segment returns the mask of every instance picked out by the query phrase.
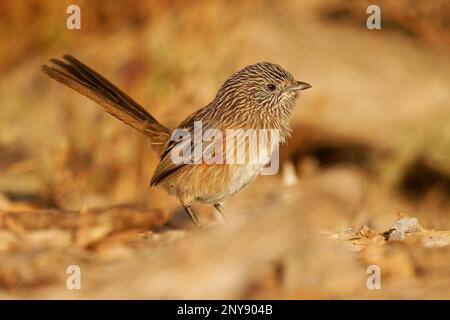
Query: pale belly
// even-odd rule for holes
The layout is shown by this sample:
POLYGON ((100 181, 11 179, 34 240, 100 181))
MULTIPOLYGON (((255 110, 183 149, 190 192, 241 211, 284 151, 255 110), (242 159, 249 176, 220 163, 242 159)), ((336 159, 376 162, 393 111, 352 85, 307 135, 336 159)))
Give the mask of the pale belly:
POLYGON ((270 162, 271 156, 275 150, 277 144, 261 145, 255 159, 249 157, 239 164, 233 164, 229 163, 221 164, 193 164, 184 166, 178 170, 176 175, 168 181, 161 184, 170 194, 178 198, 182 204, 187 205, 195 201, 207 204, 214 204, 219 203, 240 190, 254 180, 261 172, 264 168, 266 164, 270 162))
POLYGON ((196 165, 188 166, 180 173, 175 181, 170 181, 171 184, 163 185, 171 195, 175 196, 184 204, 189 204, 194 201, 197 201, 206 204, 214 204, 219 203, 240 190, 254 180, 260 173, 265 165, 231 164, 214 164, 212 165, 196 165))

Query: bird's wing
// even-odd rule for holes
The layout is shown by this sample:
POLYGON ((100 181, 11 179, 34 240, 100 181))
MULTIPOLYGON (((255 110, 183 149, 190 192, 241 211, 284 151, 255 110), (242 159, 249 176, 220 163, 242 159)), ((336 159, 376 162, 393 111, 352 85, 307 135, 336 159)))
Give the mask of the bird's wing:
POLYGON ((164 151, 160 162, 156 169, 151 181, 151 187, 160 184, 173 176, 174 174, 193 166, 200 165, 223 164, 266 164, 269 160, 275 145, 278 143, 278 137, 269 132, 263 141, 261 133, 254 130, 249 134, 256 134, 250 137, 244 128, 234 128, 242 130, 239 132, 235 131, 235 135, 228 135, 226 130, 232 128, 213 128, 207 123, 203 122, 202 135, 194 135, 194 120, 186 121, 183 128, 190 134, 190 139, 183 139, 176 141, 171 140, 167 145, 164 151), (208 129, 217 129, 217 135, 207 136, 208 129), (180 161, 181 157, 177 158, 181 153, 184 157, 184 161, 180 161))
MULTIPOLYGON (((151 186, 155 186, 165 181, 181 170, 184 170, 189 167, 201 164, 211 164, 220 156, 225 160, 224 145, 225 135, 221 133, 219 137, 215 137, 205 142, 203 135, 194 135, 194 122, 202 120, 201 114, 203 109, 200 109, 199 111, 189 116, 179 127, 189 134, 189 139, 169 140, 162 154, 160 162, 156 168, 150 183, 151 186), (182 162, 180 154, 183 156, 182 162), (175 158, 178 154, 179 158, 175 158)), ((207 124, 203 122, 203 133, 208 129, 207 124)))

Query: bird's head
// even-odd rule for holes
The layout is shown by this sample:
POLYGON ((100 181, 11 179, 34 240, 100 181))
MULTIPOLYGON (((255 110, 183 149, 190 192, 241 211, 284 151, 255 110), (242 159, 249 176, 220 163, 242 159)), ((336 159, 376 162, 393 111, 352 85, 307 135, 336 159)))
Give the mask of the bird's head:
POLYGON ((299 91, 311 88, 309 84, 301 81, 295 80, 292 75, 278 64, 266 62, 259 63, 247 66, 230 77, 223 85, 216 96, 217 101, 228 105, 223 107, 234 108, 248 108, 257 109, 257 112, 292 112, 295 105, 295 101, 298 95, 299 91))

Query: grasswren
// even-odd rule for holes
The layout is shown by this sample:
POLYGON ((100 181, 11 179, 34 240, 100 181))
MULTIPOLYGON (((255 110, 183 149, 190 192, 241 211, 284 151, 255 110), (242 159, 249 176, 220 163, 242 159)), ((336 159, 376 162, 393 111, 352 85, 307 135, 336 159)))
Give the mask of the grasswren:
POLYGON ((210 103, 187 117, 177 128, 189 136, 193 132, 194 138, 186 139, 170 130, 159 122, 145 109, 105 78, 73 57, 65 54, 63 60, 51 59, 52 66, 43 65, 42 70, 50 77, 88 97, 100 105, 109 113, 147 136, 154 150, 160 155, 161 159, 151 180, 151 186, 161 186, 178 199, 194 223, 198 226, 199 220, 190 205, 195 201, 213 206, 223 215, 221 202, 251 182, 262 172, 280 143, 284 143, 292 133, 289 122, 299 91, 310 88, 309 84, 295 80, 291 74, 277 64, 265 62, 247 66, 233 75, 224 83, 210 103), (260 131, 267 132, 265 140, 257 136, 257 149, 252 149, 256 142, 250 142, 251 133, 260 131), (195 132, 199 124, 203 133, 210 132, 209 136, 196 137, 195 132), (175 161, 173 156, 185 150, 184 161, 175 161), (244 161, 235 161, 240 149, 244 161), (229 135, 231 129, 245 134, 229 135), (243 144, 243 149, 237 148, 243 144))

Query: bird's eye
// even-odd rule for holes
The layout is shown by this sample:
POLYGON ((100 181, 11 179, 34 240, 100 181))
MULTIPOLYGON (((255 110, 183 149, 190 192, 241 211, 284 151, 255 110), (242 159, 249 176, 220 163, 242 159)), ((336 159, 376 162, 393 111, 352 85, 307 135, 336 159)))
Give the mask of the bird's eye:
POLYGON ((274 91, 276 89, 276 85, 274 84, 267 84, 267 89, 271 91, 274 91))

